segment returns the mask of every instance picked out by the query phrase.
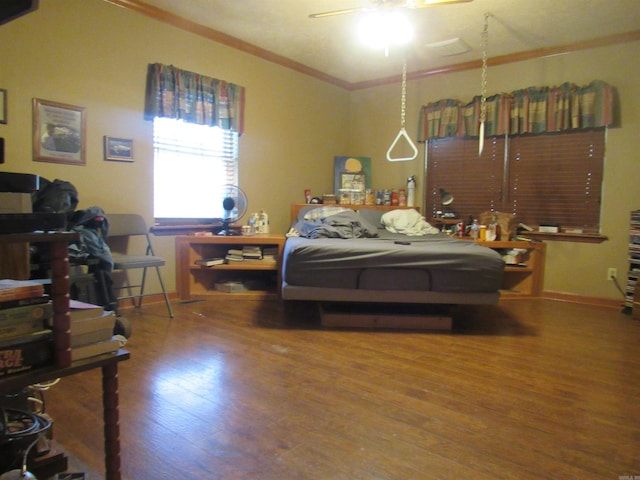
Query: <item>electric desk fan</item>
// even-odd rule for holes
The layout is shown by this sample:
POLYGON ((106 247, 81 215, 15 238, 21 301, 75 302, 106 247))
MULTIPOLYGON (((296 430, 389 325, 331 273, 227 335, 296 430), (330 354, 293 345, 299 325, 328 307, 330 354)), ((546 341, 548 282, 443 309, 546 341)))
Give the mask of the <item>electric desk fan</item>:
POLYGON ((225 185, 222 189, 222 206, 224 210, 224 215, 222 219, 222 229, 217 235, 240 235, 240 233, 230 228, 231 224, 239 220, 246 212, 248 204, 246 195, 238 186, 232 185, 225 185))

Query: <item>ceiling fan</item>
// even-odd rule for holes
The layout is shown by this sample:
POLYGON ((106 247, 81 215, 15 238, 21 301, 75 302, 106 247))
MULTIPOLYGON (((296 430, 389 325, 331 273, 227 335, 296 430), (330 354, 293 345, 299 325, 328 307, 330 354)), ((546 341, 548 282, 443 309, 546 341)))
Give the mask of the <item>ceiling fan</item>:
POLYGON ((382 8, 390 8, 394 7, 411 8, 411 9, 458 3, 468 3, 474 0, 369 0, 374 5, 371 7, 357 7, 330 11, 315 13, 309 15, 309 18, 321 18, 346 14, 366 12, 370 12, 382 8))

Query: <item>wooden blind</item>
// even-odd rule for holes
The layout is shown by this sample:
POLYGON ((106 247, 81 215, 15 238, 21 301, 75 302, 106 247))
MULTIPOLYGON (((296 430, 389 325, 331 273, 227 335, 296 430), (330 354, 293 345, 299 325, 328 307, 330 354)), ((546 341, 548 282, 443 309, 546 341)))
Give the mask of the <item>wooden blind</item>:
POLYGON ((490 210, 501 210, 504 166, 504 137, 494 137, 486 140, 482 156, 478 157, 478 140, 469 138, 447 138, 430 141, 428 145, 426 217, 435 216, 435 212, 442 209, 440 201, 440 189, 444 189, 454 197, 454 203, 448 208, 465 221, 470 216, 476 217, 480 212, 490 210))
POLYGON ((604 137, 604 129, 537 135, 524 135, 512 137, 510 143, 507 206, 506 210, 516 214, 521 221, 528 225, 559 224, 561 228, 580 228, 585 233, 599 233, 600 219, 600 208, 605 144, 604 137))
POLYGON ((427 149, 426 188, 426 216, 432 216, 442 208, 440 201, 440 188, 454 195, 454 203, 448 208, 466 221, 469 216, 476 218, 481 212, 491 210, 515 214, 521 222, 534 226, 547 223, 560 225, 561 229, 578 228, 585 233, 599 233, 600 221, 600 209, 605 143, 605 129, 595 129, 563 133, 513 136, 509 138, 495 137, 486 140, 482 156, 478 157, 478 140, 474 138, 448 138, 429 141, 427 149))

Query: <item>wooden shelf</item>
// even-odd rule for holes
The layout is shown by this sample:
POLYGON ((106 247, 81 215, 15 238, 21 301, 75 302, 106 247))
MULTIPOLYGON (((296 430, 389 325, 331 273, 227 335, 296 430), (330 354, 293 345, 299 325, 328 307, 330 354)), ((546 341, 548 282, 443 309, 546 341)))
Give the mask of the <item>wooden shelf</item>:
POLYGON ((282 251, 286 237, 281 234, 260 234, 256 235, 221 236, 217 235, 200 237, 194 236, 176 236, 176 283, 178 296, 182 300, 187 300, 198 297, 218 297, 222 296, 230 298, 253 299, 259 300, 264 299, 278 298, 281 281, 281 265, 282 251), (229 249, 239 249, 246 245, 277 248, 276 260, 252 260, 235 262, 207 267, 195 265, 196 260, 213 257, 225 257, 229 249), (233 279, 239 276, 246 280, 262 281, 269 286, 266 290, 251 290, 244 292, 228 293, 215 290, 215 282, 233 279))
POLYGON ((543 290, 546 248, 546 244, 542 242, 528 241, 477 241, 478 244, 497 250, 521 249, 527 251, 523 256, 523 262, 527 266, 514 266, 506 265, 504 273, 501 294, 505 298, 514 297, 529 297, 540 296, 543 290))

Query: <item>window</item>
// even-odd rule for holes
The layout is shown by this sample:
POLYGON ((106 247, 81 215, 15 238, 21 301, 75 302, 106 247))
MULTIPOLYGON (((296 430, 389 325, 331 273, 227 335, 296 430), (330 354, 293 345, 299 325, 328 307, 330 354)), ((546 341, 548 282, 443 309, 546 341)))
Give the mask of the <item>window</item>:
POLYGON ((600 233, 600 205, 604 162, 605 130, 601 128, 563 133, 528 134, 486 139, 482 155, 478 157, 478 138, 449 138, 432 140, 428 142, 426 204, 427 215, 434 215, 437 210, 441 210, 439 189, 444 189, 454 196, 455 202, 451 207, 464 221, 470 216, 477 217, 482 211, 498 211, 515 214, 521 222, 531 226, 543 224, 558 224, 563 231, 578 231, 594 234, 600 233))
POLYGON ((229 184, 238 185, 237 161, 238 153, 238 132, 165 118, 155 117, 154 122, 154 216, 158 224, 210 223, 214 219, 223 217, 222 198, 222 186, 229 184))

